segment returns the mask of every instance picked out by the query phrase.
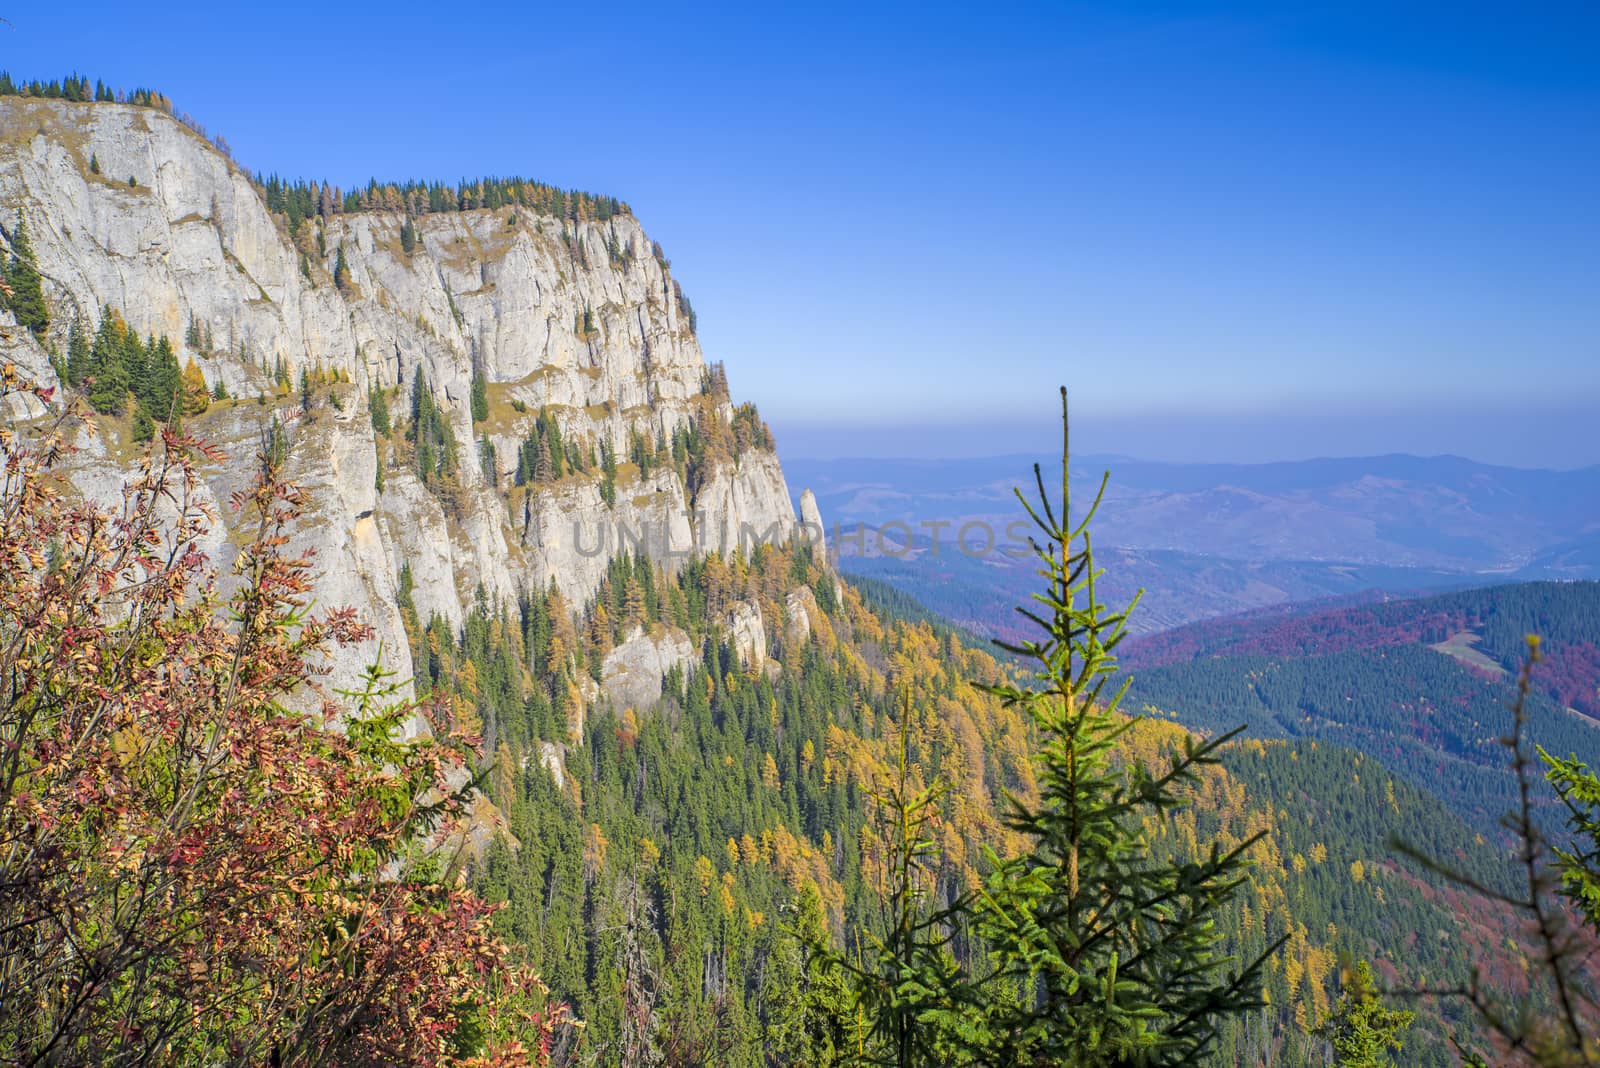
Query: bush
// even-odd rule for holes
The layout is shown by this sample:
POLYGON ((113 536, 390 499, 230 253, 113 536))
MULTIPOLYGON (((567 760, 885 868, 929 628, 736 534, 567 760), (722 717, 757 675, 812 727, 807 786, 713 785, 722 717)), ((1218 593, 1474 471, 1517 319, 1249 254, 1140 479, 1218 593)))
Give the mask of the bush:
MULTIPOLYGON (((255 485, 236 499, 250 537, 236 564, 242 581, 225 601, 203 567, 207 518, 197 509, 164 507, 187 499, 199 462, 221 462, 215 449, 168 430, 113 514, 65 503, 51 490, 75 414, 61 410, 10 451, 0 525, 0 673, 7 681, 0 722, 8 747, 0 772, 0 1052, 21 1063, 132 1064, 224 1063, 433 1065, 482 1054, 500 1065, 539 1063, 563 1010, 543 1005, 537 978, 513 967, 490 927, 491 909, 458 882, 452 842, 466 811, 459 783, 473 752, 447 705, 414 706, 375 666, 351 700, 331 701, 316 686, 316 664, 330 646, 365 640, 371 632, 348 609, 310 615, 308 564, 281 551, 305 498, 281 478, 281 448, 264 440, 255 485), (417 741, 399 741, 401 726, 423 715, 432 731, 417 741)), ((20 392, 53 399, 0 368, 0 398, 20 392)))

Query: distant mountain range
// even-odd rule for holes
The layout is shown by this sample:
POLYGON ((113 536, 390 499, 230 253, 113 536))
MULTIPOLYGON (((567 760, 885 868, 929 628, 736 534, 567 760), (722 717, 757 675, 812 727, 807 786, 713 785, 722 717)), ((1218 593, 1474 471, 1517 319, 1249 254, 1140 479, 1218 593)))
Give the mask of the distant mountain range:
MULTIPOLYGON (((1513 469, 1452 457, 1387 456, 1259 464, 1180 464, 1095 455, 1072 463, 1075 508, 1086 507, 1103 471, 1112 477, 1093 531, 1110 568, 1108 593, 1123 599, 1142 586, 1147 596, 1133 628, 1143 632, 1257 608, 1378 589, 1410 593, 1508 580, 1600 577, 1600 467, 1563 471, 1513 469)), ((1032 484, 1032 457, 1018 455, 945 461, 877 459, 785 461, 792 483, 813 488, 830 528, 842 528, 842 567, 892 583, 965 626, 990 634, 1005 633, 1018 595, 1033 589, 1031 567, 1002 551, 1025 531, 1012 487, 1032 484), (865 539, 848 537, 860 524, 869 531, 865 539), (994 551, 983 552, 993 531, 994 551)), ((1059 465, 1045 471, 1047 485, 1059 490, 1059 465)))

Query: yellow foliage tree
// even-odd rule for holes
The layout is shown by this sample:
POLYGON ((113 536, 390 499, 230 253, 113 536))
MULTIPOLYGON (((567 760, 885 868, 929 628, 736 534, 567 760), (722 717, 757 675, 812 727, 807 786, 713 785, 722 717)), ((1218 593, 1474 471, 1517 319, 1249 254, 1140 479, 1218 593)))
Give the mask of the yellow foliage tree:
POLYGON ((181 404, 183 414, 192 415, 205 411, 211 400, 211 393, 206 385, 202 372, 191 357, 182 371, 181 380, 182 399, 181 404))
POLYGON ((713 863, 703 855, 699 855, 696 860, 694 866, 695 877, 702 898, 706 897, 716 880, 716 873, 713 863))

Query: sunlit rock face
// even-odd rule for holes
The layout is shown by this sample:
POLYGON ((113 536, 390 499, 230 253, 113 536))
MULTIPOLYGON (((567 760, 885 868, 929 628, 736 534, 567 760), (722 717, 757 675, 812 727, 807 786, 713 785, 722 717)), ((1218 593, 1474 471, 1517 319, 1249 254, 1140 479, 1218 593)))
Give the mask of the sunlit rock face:
MULTIPOLYGON (((224 575, 242 541, 227 500, 248 481, 263 433, 275 417, 292 440, 288 474, 310 491, 291 549, 313 551, 318 606, 355 606, 376 629, 373 642, 335 654, 327 685, 344 686, 379 655, 403 679, 413 670, 396 598, 403 566, 418 615, 460 623, 478 596, 506 605, 526 590, 556 585, 575 611, 592 597, 615 554, 637 550, 674 569, 693 554, 792 537, 799 527, 776 455, 754 446, 712 471, 692 495, 670 464, 645 474, 623 461, 608 504, 596 470, 529 487, 515 485, 519 449, 542 410, 568 439, 626 458, 631 440, 666 441, 696 418, 733 419, 731 403, 706 397, 708 369, 664 258, 629 213, 601 221, 564 220, 508 208, 419 215, 413 250, 402 247, 403 211, 332 213, 305 220, 295 242, 247 175, 201 136, 159 110, 9 97, 0 99, 0 222, 10 234, 20 213, 28 228, 53 318, 43 343, 13 326, 0 336, 0 354, 44 384, 59 385, 45 346, 63 352, 74 320, 92 332, 102 315, 115 311, 140 335, 164 336, 230 397, 187 421, 187 428, 227 450, 229 462, 207 466, 202 494, 224 523, 206 549, 224 575), (397 450, 418 374, 430 387, 460 449, 451 491, 424 484, 397 450), (300 411, 298 390, 274 391, 280 368, 292 384, 308 371, 324 383, 313 411, 300 411), (367 401, 372 389, 387 389, 397 428, 387 439, 375 433, 367 401), (474 422, 470 398, 474 374, 488 382, 488 418, 474 422)), ((142 451, 109 419, 77 458, 73 481, 85 496, 111 501, 142 451)), ((743 652, 766 655, 758 618, 730 620, 743 652)), ((662 671, 687 655, 671 640, 648 657, 662 671)), ((630 663, 625 698, 660 689, 630 663)), ((4 417, 22 419, 40 412, 15 400, 4 417)))

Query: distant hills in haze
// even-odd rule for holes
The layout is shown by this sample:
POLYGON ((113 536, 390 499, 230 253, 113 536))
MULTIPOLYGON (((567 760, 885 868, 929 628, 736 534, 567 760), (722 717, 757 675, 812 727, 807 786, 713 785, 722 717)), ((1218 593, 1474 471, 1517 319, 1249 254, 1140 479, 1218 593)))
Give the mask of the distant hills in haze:
MULTIPOLYGON (((1074 508, 1086 507, 1104 471, 1112 477, 1093 532, 1109 567, 1110 595, 1123 599, 1142 586, 1147 596, 1133 628, 1143 632, 1241 611, 1378 589, 1393 592, 1417 592, 1510 580, 1600 577, 1600 467, 1563 471, 1506 468, 1448 456, 1391 455, 1257 464, 1186 464, 1092 455, 1072 464, 1074 508)), ((982 633, 1006 633, 1013 604, 1034 586, 1031 566, 1002 551, 1026 529, 1012 525, 1023 516, 1011 488, 1032 483, 1032 456, 1011 455, 960 460, 785 460, 792 482, 813 487, 829 527, 869 529, 862 542, 842 538, 842 567, 904 588, 933 609, 982 633), (982 552, 992 530, 996 549, 982 552), (955 542, 965 526, 965 552, 955 542)), ((1059 466, 1046 471, 1046 484, 1059 489, 1059 466)))

